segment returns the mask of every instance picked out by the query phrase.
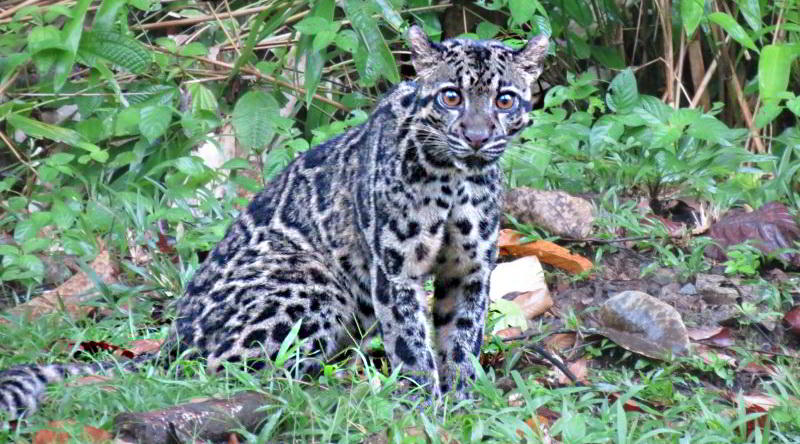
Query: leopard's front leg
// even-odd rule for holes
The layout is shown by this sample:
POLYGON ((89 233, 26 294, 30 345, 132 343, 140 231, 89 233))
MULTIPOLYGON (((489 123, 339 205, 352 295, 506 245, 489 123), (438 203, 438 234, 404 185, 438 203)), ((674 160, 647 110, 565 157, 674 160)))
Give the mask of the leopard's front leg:
POLYGON ((458 204, 453 208, 447 227, 443 247, 439 254, 435 275, 435 299, 433 313, 433 320, 436 336, 439 377, 442 391, 455 390, 460 397, 466 397, 467 384, 475 379, 475 371, 469 355, 478 356, 483 342, 484 325, 489 303, 489 279, 496 260, 496 241, 499 224, 500 211, 497 205, 502 188, 499 183, 490 182, 470 187, 468 183, 459 187, 457 195, 458 204))
POLYGON ((377 287, 373 295, 374 310, 380 326, 385 350, 393 370, 401 366, 403 375, 408 377, 430 392, 434 400, 440 396, 437 368, 431 345, 431 335, 426 315, 427 305, 421 282, 417 282, 402 276, 388 276, 384 271, 379 269, 376 281, 377 287))

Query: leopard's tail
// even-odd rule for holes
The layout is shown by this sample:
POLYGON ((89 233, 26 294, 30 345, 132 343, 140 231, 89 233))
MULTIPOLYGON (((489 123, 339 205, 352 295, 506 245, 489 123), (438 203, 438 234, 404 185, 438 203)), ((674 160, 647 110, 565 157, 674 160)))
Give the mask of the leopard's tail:
POLYGON ((136 371, 142 364, 158 359, 158 352, 142 354, 131 360, 122 362, 113 361, 90 363, 45 364, 28 364, 16 366, 6 370, 0 371, 0 417, 9 420, 21 418, 35 412, 46 391, 47 385, 61 382, 72 377, 105 374, 110 370, 117 369, 125 371, 136 371))

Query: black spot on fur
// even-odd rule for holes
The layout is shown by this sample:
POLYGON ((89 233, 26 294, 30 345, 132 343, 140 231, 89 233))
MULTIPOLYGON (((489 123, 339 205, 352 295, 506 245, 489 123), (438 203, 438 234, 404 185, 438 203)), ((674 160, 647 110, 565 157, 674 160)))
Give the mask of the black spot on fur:
POLYGON ((395 353, 402 362, 408 366, 414 367, 417 361, 417 360, 412 351, 409 347, 406 341, 402 336, 397 336, 395 343, 395 353))
POLYGON ((272 335, 272 339, 278 343, 282 343, 291 330, 291 326, 286 323, 282 322, 276 324, 273 328, 272 335))
POLYGON ((244 339, 243 344, 245 348, 255 348, 260 347, 260 344, 263 344, 266 339, 267 335, 267 331, 264 329, 258 329, 253 331, 244 339))

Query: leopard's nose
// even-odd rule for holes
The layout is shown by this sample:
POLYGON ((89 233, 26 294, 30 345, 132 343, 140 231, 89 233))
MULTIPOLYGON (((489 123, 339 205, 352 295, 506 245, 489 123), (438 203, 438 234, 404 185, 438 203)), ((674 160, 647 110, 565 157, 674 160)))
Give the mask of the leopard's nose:
POLYGON ((491 134, 489 128, 466 128, 463 133, 464 138, 469 144, 472 148, 477 150, 483 146, 489 139, 491 134))

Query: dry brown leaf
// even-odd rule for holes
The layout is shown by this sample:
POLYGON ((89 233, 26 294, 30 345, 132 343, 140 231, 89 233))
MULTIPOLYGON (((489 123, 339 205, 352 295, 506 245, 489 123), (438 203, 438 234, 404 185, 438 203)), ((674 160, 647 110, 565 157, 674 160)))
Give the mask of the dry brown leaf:
POLYGON ((723 327, 719 326, 713 326, 709 327, 703 327, 687 328, 688 337, 692 340, 697 341, 704 340, 712 337, 716 335, 722 331, 723 327))
MULTIPOLYGON (((576 378, 578 382, 586 382, 588 378, 588 360, 581 358, 574 362, 567 364, 567 368, 571 371, 576 378)), ((555 369, 557 376, 557 382, 563 385, 572 384, 573 382, 570 378, 559 369, 555 369)))
MULTIPOLYGON (((64 429, 64 425, 74 423, 71 421, 53 421, 48 424, 48 429, 39 430, 35 435, 33 439, 33 444, 65 444, 70 441, 70 435, 64 429)), ((90 426, 83 426, 84 435, 80 442, 92 443, 96 444, 105 443, 111 441, 113 437, 110 432, 90 426)))
POLYGON ((796 335, 800 336, 800 306, 796 306, 784 315, 783 320, 786 324, 791 332, 796 335))
POLYGON ((689 338, 681 316, 674 307, 643 292, 637 291, 624 291, 610 298, 603 303, 597 313, 595 319, 598 324, 597 332, 613 341, 627 350, 652 358, 665 360, 673 356, 685 354, 689 348, 689 338))
POLYGON ((519 305, 526 319, 532 319, 547 311, 554 303, 547 288, 539 289, 539 290, 524 292, 515 297, 512 301, 513 302, 519 305))
POLYGON ((504 256, 537 256, 541 262, 560 268, 572 273, 576 274, 590 270, 593 266, 592 262, 588 259, 582 256, 572 253, 567 249, 548 241, 540 240, 524 243, 520 243, 523 236, 511 230, 501 230, 498 240, 499 255, 504 256))
POLYGON ((493 334, 504 339, 513 338, 511 337, 516 337, 522 334, 522 330, 517 327, 510 327, 498 331, 493 334))
POLYGON ((137 356, 143 354, 155 352, 159 350, 164 341, 163 339, 138 339, 140 340, 135 340, 130 343, 127 349, 137 356))
MULTIPOLYGON (((14 317, 24 317, 28 319, 34 319, 44 314, 59 311, 64 308, 74 317, 80 317, 90 312, 92 307, 82 305, 95 296, 88 292, 95 286, 91 278, 82 271, 73 276, 58 287, 9 310, 5 313, 14 317)), ((107 250, 103 250, 90 265, 100 279, 108 284, 116 282, 118 271, 107 250)), ((6 319, 0 318, 0 322, 7 323, 6 319)))
MULTIPOLYGON (((113 378, 108 376, 100 375, 89 375, 67 382, 65 385, 72 387, 100 384, 106 383, 113 380, 113 378)), ((110 392, 116 391, 116 388, 110 385, 104 385, 100 388, 105 391, 110 392)))
POLYGON ((575 333, 559 333, 547 337, 544 341, 546 347, 557 352, 561 352, 571 348, 575 345, 577 337, 575 333))

